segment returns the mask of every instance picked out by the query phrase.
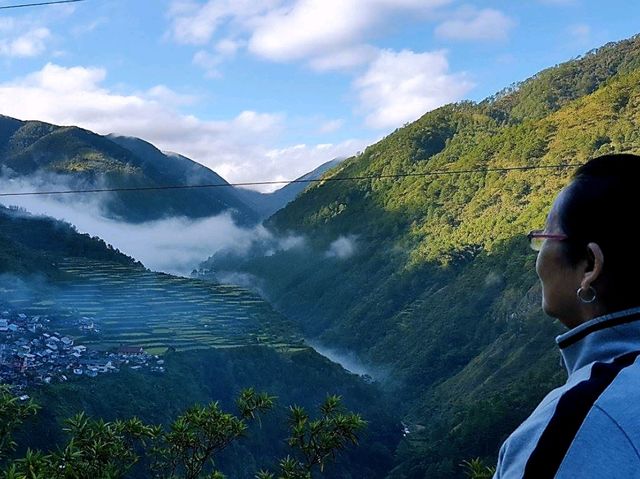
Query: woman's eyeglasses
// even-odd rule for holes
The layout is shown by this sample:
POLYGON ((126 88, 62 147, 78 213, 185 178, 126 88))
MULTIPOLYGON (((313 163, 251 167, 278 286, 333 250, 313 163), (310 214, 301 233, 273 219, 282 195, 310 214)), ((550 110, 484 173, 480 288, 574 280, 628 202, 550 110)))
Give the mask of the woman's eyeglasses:
POLYGON ((544 230, 534 230, 529 232, 527 236, 531 249, 535 251, 540 251, 543 244, 546 239, 551 239, 560 241, 568 239, 567 235, 561 234, 554 234, 544 233, 544 230))

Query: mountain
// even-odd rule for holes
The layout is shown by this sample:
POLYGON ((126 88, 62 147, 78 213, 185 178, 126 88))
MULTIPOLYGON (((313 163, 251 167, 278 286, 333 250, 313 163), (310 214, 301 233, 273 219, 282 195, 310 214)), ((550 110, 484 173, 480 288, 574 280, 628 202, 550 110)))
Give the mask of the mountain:
POLYGON ((271 193, 261 193, 256 191, 243 188, 237 188, 236 191, 244 202, 252 206, 258 213, 262 219, 268 218, 291 202, 311 184, 316 180, 320 179, 322 175, 342 162, 345 158, 337 158, 324 163, 310 172, 300 177, 283 187, 271 193))
MULTIPOLYGON (((24 122, 0 115, 0 166, 5 177, 55 177, 56 182, 64 181, 70 188, 120 188, 153 187, 188 184, 227 184, 222 178, 207 168, 179 155, 166 155, 150 144, 139 139, 114 136, 101 136, 86 130, 75 127, 63 127, 35 121, 24 122)), ((144 191, 127 191, 110 193, 105 200, 107 212, 111 217, 131 222, 141 222, 175 216, 198 218, 230 212, 237 222, 244 225, 255 224, 258 218, 256 213, 236 195, 230 187, 180 190, 154 190, 152 195, 144 191)))
POLYGON ((314 410, 327 394, 341 394, 346 406, 362 414, 369 424, 359 447, 349 452, 336 464, 329 465, 327 478, 384 477, 391 467, 393 451, 401 437, 399 420, 388 407, 389 401, 379 387, 327 360, 302 341, 297 328, 262 299, 242 288, 152 272, 96 237, 77 233, 71 225, 43 216, 34 216, 22 209, 0 207, 0 315, 5 327, 0 333, 0 377, 17 379, 43 408, 36 421, 29 422, 18 439, 23 449, 35 447, 51 451, 62 443, 63 421, 80 410, 107 420, 137 416, 144 421, 167 424, 190 405, 220 400, 226 409, 234 409, 233 399, 243 388, 254 387, 279 397, 275 412, 263 419, 263 427, 251 432, 251 437, 227 451, 217 464, 232 477, 251 479, 260 468, 274 467, 274 461, 286 454, 288 405, 298 404, 314 410), (164 364, 160 369, 126 360, 119 365, 119 372, 75 376, 80 360, 56 347, 56 356, 46 360, 51 350, 37 350, 36 342, 52 335, 88 348, 82 355, 88 372, 90 364, 110 364, 116 351, 126 346, 136 350, 143 348, 153 364, 164 364), (32 329, 7 333, 8 319, 30 323, 32 329), (13 366, 19 358, 24 361, 19 374, 13 366), (24 355, 23 346, 33 353, 24 355))
POLYGON ((306 337, 357 354, 362 361, 383 372, 389 386, 400 399, 409 433, 397 451, 395 468, 388 478, 462 478, 461 461, 478 456, 495 464, 499 445, 549 389, 561 382, 566 375, 559 364, 554 338, 564 328, 540 312, 540 290, 534 269, 535 257, 528 249, 525 234, 542 226, 553 198, 568 181, 575 166, 597 155, 613 152, 640 152, 640 36, 620 42, 609 44, 566 63, 548 69, 481 102, 464 102, 439 108, 395 132, 327 173, 327 178, 385 176, 380 179, 315 183, 265 223, 274 235, 305 237, 301 247, 266 251, 256 248, 250 257, 219 252, 202 266, 220 276, 232 271, 251 275, 276 308, 300 325, 306 337), (541 167, 535 170, 507 170, 514 167, 541 167))
POLYGON ((132 258, 123 254, 97 237, 78 233, 72 225, 44 216, 35 216, 19 208, 6 208, 0 204, 0 275, 26 276, 31 275, 42 275, 56 280, 65 275, 55 264, 61 258, 80 255, 88 260, 105 261, 116 264, 134 267, 142 266, 132 258))

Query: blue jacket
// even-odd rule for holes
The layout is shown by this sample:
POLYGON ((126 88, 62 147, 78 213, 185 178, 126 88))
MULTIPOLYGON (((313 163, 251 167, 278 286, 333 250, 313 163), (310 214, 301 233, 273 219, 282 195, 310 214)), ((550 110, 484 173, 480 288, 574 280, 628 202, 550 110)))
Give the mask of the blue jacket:
POLYGON ((640 352, 640 307, 596 318, 575 328, 556 338, 569 376, 566 384, 550 392, 527 419, 514 431, 501 447, 495 479, 640 479, 640 352))

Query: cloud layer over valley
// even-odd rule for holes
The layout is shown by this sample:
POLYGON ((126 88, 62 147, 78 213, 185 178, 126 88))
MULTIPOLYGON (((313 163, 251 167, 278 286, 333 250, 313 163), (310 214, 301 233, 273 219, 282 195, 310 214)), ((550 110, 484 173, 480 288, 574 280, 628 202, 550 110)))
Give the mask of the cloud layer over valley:
MULTIPOLYGON (((19 206, 33 214, 50 216, 73 224, 80 232, 99 237, 120 250, 140 261, 150 269, 183 275, 187 275, 204 260, 217 251, 230 248, 240 253, 247 250, 257 239, 270 236, 268 232, 260 226, 251 229, 237 227, 229 214, 196 220, 178 217, 136 224, 127 223, 108 218, 105 212, 104 203, 107 194, 97 194, 54 196, 25 196, 0 198, 0 202, 6 206, 19 206)), ((69 189, 63 178, 49 177, 6 180, 0 177, 0 187, 4 193, 44 190, 64 190, 69 189)))

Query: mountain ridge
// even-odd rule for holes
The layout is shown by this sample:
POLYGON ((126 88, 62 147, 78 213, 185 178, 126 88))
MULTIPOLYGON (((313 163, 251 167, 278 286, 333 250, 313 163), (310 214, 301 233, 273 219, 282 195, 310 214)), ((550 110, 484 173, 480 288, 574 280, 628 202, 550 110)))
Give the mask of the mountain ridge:
POLYGON ((307 239, 307 249, 246 258, 218 254, 204 264, 211 271, 235 270, 255 276, 275 307, 300 324, 308 336, 358 354, 363 361, 389 368, 404 402, 407 423, 416 426, 399 449, 396 470, 388 477, 439 478, 462 477, 455 465, 468 458, 481 457, 495 462, 498 446, 550 388, 562 381, 564 371, 558 365, 553 338, 563 327, 541 313, 533 255, 528 250, 524 236, 528 230, 541 227, 554 196, 568 182, 572 168, 486 173, 486 168, 527 167, 579 164, 604 153, 640 151, 640 138, 636 126, 640 121, 640 36, 605 46, 580 58, 546 70, 510 90, 479 103, 465 102, 442 107, 399 129, 328 173, 326 178, 346 176, 375 178, 352 183, 330 182, 312 185, 292 202, 267 220, 266 225, 274 235, 298 235, 307 239), (355 253, 348 258, 329 257, 322 252, 341 237, 354 237, 355 253), (437 175, 441 170, 480 171, 476 173, 437 175), (396 179, 375 176, 406 175, 396 179))

